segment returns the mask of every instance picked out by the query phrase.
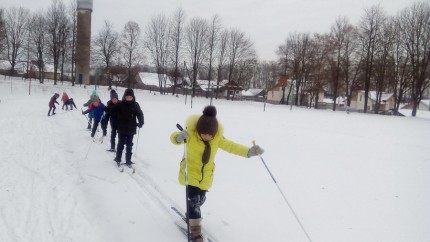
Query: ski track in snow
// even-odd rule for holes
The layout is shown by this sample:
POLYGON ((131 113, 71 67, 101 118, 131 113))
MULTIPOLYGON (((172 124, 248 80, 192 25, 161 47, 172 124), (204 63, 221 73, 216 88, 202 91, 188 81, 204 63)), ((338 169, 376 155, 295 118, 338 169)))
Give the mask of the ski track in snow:
MULTIPOLYGON (((0 138, 1 155, 0 164, 0 242, 67 242, 84 241, 99 242, 182 241, 183 235, 173 222, 181 220, 169 207, 174 206, 183 211, 185 202, 184 189, 176 184, 177 164, 182 152, 180 146, 165 152, 156 148, 171 147, 168 138, 178 118, 199 112, 206 102, 202 102, 193 110, 177 108, 184 105, 167 96, 151 100, 145 108, 145 125, 138 143, 135 135, 132 159, 136 162, 136 173, 131 175, 128 169, 120 173, 113 162, 114 154, 106 151, 109 146, 110 129, 103 143, 93 142, 86 127, 88 121, 81 114, 81 106, 92 90, 64 85, 33 85, 32 95, 28 97, 28 83, 18 80, 10 94, 11 82, 0 81, 1 112, 0 127, 5 127, 0 138), (55 91, 60 93, 65 90, 74 99, 78 108, 71 111, 61 111, 62 102, 57 107, 57 115, 47 117, 49 99, 55 91), (167 107, 180 113, 158 115, 167 107), (165 120, 159 124, 160 116, 165 120)), ((311 115, 300 116, 308 110, 299 110, 284 114, 285 122, 278 122, 275 115, 282 107, 273 106, 264 114, 270 117, 264 125, 278 127, 250 134, 246 127, 227 134, 235 135, 234 140, 246 144, 255 135, 267 150, 265 156, 279 183, 292 203, 302 221, 315 241, 399 241, 425 241, 429 234, 425 228, 428 221, 428 196, 424 193, 428 179, 428 157, 426 153, 428 130, 409 128, 412 123, 428 129, 428 120, 401 118, 354 114, 347 115, 315 110, 311 115), (339 148, 327 149, 324 136, 314 140, 308 127, 316 125, 321 126, 317 131, 338 143, 339 148), (368 144, 366 152, 353 153, 351 144, 359 146, 364 143, 368 144), (344 126, 322 125, 314 120, 321 119, 328 123, 342 121, 344 126), (376 129, 370 129, 371 136, 365 132, 357 132, 375 121, 376 129), (385 129, 378 120, 393 122, 385 129), (313 152, 304 152, 301 144, 305 144, 313 152), (411 156, 397 151, 406 148, 411 156), (412 145, 412 140, 417 138, 422 142, 412 145), (273 150, 285 150, 285 154, 278 154, 273 150), (377 233, 378 229, 388 231, 383 234, 377 233)), ((242 159, 220 152, 217 161, 217 179, 210 198, 203 211, 205 220, 203 227, 224 241, 245 239, 249 241, 278 241, 283 238, 293 241, 307 241, 258 159, 242 159)), ((239 119, 245 114, 259 121, 254 107, 230 101, 219 109, 222 116, 228 105, 242 105, 230 110, 223 120, 231 130, 244 124, 239 119)), ((107 101, 108 91, 102 90, 102 100, 107 101)))

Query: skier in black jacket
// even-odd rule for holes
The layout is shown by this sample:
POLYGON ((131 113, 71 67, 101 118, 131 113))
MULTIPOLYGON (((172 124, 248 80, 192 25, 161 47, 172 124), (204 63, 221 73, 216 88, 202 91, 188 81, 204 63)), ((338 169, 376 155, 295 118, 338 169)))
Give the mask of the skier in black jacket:
POLYGON ((125 157, 127 166, 131 167, 132 162, 131 159, 132 154, 133 138, 136 133, 136 127, 141 128, 144 123, 144 116, 139 104, 135 100, 134 91, 128 87, 125 91, 121 102, 110 110, 117 115, 118 127, 118 135, 119 139, 117 147, 116 158, 114 159, 120 166, 122 154, 125 145, 126 147, 126 153, 125 157), (138 123, 135 122, 137 117, 138 123))
POLYGON ((115 108, 115 106, 119 105, 118 95, 115 90, 111 90, 110 95, 110 99, 107 103, 105 110, 105 114, 104 117, 101 122, 101 125, 104 133, 106 133, 107 127, 108 122, 110 121, 111 131, 111 139, 110 137, 111 148, 107 151, 115 152, 115 141, 117 133, 118 127, 117 114, 111 111, 115 108))

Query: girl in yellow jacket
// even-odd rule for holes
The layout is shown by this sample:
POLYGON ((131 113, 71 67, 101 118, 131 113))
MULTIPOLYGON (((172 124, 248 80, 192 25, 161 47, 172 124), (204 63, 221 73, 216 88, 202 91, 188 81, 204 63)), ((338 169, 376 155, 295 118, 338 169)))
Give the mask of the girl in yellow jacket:
POLYGON ((201 213, 200 208, 206 200, 205 193, 212 185, 215 167, 214 159, 217 151, 220 148, 227 152, 244 157, 249 157, 261 154, 265 151, 257 145, 250 148, 246 146, 236 143, 224 137, 222 124, 218 122, 216 117, 217 111, 214 106, 206 106, 203 111, 203 115, 193 115, 188 118, 186 122, 186 129, 180 132, 173 132, 170 138, 172 143, 178 145, 186 143, 186 151, 180 165, 179 178, 180 184, 185 185, 185 162, 187 162, 188 170, 187 174, 188 178, 188 208, 191 236, 194 242, 199 242, 203 241, 201 234, 201 213))

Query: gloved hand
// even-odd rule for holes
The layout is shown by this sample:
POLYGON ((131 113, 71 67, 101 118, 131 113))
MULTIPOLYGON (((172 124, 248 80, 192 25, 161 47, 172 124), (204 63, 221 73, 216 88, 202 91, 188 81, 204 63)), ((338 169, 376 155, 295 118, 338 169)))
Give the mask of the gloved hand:
POLYGON ((251 147, 248 151, 248 157, 259 155, 263 154, 264 153, 264 149, 263 149, 257 145, 255 145, 251 147))
POLYGON ((189 135, 187 131, 186 130, 182 130, 178 136, 176 137, 176 141, 179 143, 183 142, 184 140, 188 138, 189 135))
POLYGON ((138 123, 137 125, 140 129, 143 125, 143 123, 138 123))

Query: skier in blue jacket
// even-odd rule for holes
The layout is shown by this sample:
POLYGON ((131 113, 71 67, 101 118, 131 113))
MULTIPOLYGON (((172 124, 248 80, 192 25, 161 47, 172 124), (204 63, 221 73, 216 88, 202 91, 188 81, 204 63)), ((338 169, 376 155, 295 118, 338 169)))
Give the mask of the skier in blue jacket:
MULTIPOLYGON (((102 119, 104 113, 105 107, 105 106, 100 100, 97 95, 93 97, 93 102, 90 104, 89 105, 87 110, 86 111, 82 111, 83 116, 84 115, 88 113, 93 112, 94 119, 94 123, 92 128, 91 137, 94 137, 95 133, 97 129, 98 125, 102 119)), ((103 136, 106 136, 106 130, 103 130, 103 136)))

